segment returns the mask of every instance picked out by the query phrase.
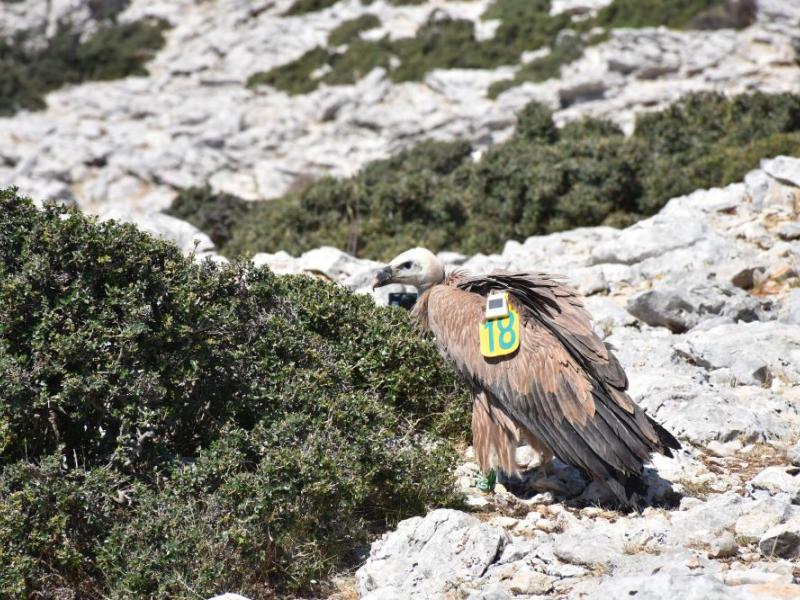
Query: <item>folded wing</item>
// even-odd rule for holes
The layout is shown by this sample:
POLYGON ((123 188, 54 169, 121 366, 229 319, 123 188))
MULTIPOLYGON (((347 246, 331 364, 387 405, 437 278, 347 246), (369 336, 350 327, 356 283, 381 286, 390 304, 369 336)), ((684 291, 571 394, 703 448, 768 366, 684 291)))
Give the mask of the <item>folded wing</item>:
POLYGON ((520 426, 526 429, 564 461, 582 469, 596 479, 620 481, 627 489, 642 473, 642 464, 654 451, 670 455, 670 449, 680 446, 675 438, 651 419, 626 395, 627 377, 611 350, 593 332, 590 319, 574 289, 547 275, 495 273, 487 276, 464 279, 455 287, 437 286, 431 290, 427 308, 428 324, 442 350, 478 392, 484 392, 520 426), (490 291, 507 290, 521 317, 520 348, 512 355, 489 359, 480 354, 479 328, 484 320, 484 298, 490 291))

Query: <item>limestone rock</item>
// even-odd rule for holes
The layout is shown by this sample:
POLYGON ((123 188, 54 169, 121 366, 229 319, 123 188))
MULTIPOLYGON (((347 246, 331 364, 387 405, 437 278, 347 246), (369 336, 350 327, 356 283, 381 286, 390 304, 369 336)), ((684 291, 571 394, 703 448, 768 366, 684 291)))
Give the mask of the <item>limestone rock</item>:
POLYGON ((254 266, 259 267, 266 266, 277 274, 296 274, 301 272, 301 268, 297 259, 284 251, 280 251, 276 253, 257 253, 251 258, 254 266))
POLYGON ((763 161, 761 168, 771 177, 783 183, 796 187, 800 187, 800 159, 787 156, 780 156, 771 160, 763 161))
POLYGON ((706 235, 708 226, 701 221, 694 219, 683 221, 678 227, 672 216, 667 217, 660 214, 652 218, 638 223, 624 230, 616 239, 598 245, 592 252, 592 257, 595 263, 610 263, 633 264, 652 257, 660 256, 671 250, 690 246, 706 235))
POLYGON ((738 545, 733 534, 729 531, 724 531, 718 536, 712 539, 709 545, 710 547, 709 556, 715 558, 728 558, 736 555, 738 551, 738 545))
POLYGON ((592 593, 587 596, 587 600, 605 600, 609 598, 628 598, 633 597, 651 600, 672 600, 676 598, 691 600, 751 600, 752 596, 736 588, 724 584, 713 576, 706 574, 686 574, 660 571, 656 573, 618 578, 608 578, 592 593))
POLYGON ((746 509, 745 513, 737 519, 735 526, 736 535, 749 540, 758 540, 769 529, 786 521, 796 513, 800 515, 800 509, 794 508, 787 494, 775 496, 769 496, 756 501, 746 509))
POLYGON ((797 473, 797 469, 795 468, 788 470, 782 467, 776 466, 770 466, 760 472, 750 483, 754 488, 766 490, 771 494, 787 494, 793 503, 800 504, 800 477, 797 473))
POLYGON ((457 582, 477 579, 497 560, 508 541, 508 536, 502 529, 486 524, 467 514, 447 509, 438 509, 424 517, 417 517, 401 522, 396 530, 385 535, 373 544, 369 560, 356 574, 360 597, 373 599, 394 598, 422 599, 442 593, 448 586, 457 582))
POLYGON ((800 442, 798 442, 793 445, 787 450, 787 457, 792 465, 800 467, 800 442))
MULTIPOLYGON (((493 82, 511 77, 518 66, 504 66, 494 70, 442 69, 428 74, 423 82, 393 83, 382 68, 374 70, 352 85, 324 86, 308 94, 290 96, 266 86, 251 90, 244 85, 251 74, 289 63, 316 46, 324 45, 330 32, 344 21, 372 12, 382 24, 363 35, 371 39, 411 36, 428 20, 448 17, 472 21, 479 39, 491 38, 498 24, 481 18, 491 0, 445 3, 429 1, 415 5, 339 3, 327 9, 285 19, 286 2, 226 0, 209 4, 183 0, 160 2, 133 0, 119 18, 124 23, 147 17, 167 19, 174 27, 166 33, 169 41, 149 65, 150 76, 70 86, 48 95, 48 109, 38 113, 21 113, 0 122, 2 154, 13 154, 13 161, 0 160, 0 186, 19 183, 22 191, 44 201, 54 162, 59 163, 60 181, 70 189, 81 209, 101 215, 111 200, 94 181, 113 182, 121 173, 132 174, 152 191, 171 192, 174 188, 207 184, 254 199, 274 198, 304 179, 322 174, 350 175, 366 163, 425 139, 468 140, 483 148, 509 137, 517 111, 534 98, 554 107, 558 124, 586 117, 608 117, 630 131, 638 112, 659 108, 689 92, 712 90, 730 94, 756 90, 767 92, 792 91, 800 69, 796 63, 796 8, 787 0, 763 0, 756 24, 742 31, 671 31, 663 28, 621 29, 610 32, 609 39, 586 49, 582 57, 562 69, 559 78, 512 88, 493 101, 485 93, 493 82)), ((25 2, 0 2, 0 35, 23 30, 46 36, 60 19, 70 20, 89 33, 93 26, 90 0, 32 0, 25 2)), ((765 166, 758 183, 758 202, 791 206, 798 187, 793 162, 787 157, 765 166)), ((621 264, 657 254, 671 244, 654 229, 655 242, 618 249, 600 244, 594 261, 621 264)), ((581 15, 604 6, 609 0, 560 0, 552 4, 553 11, 581 15)), ((165 207, 139 208, 134 200, 128 209, 145 214, 165 207)), ((598 274, 587 289, 603 285, 598 274)), ((691 222, 680 230, 691 238, 691 222)))
POLYGON ((796 325, 800 325, 800 289, 796 288, 789 291, 780 304, 779 313, 778 311, 777 319, 782 322, 796 325))
POLYGON ((759 549, 764 556, 775 556, 792 560, 797 560, 800 556, 800 517, 796 517, 783 524, 777 525, 766 532, 762 537, 759 543, 759 549))
POLYGON ((587 533, 583 531, 577 531, 573 533, 567 533, 558 537, 554 545, 554 554, 565 562, 585 566, 607 565, 623 551, 623 543, 621 539, 616 539, 606 532, 587 533))
POLYGON ((725 324, 702 331, 692 331, 685 340, 676 346, 678 353, 700 366, 709 370, 725 368, 729 369, 732 377, 738 384, 768 386, 776 377, 791 381, 800 381, 800 326, 781 324, 774 322, 752 322, 754 323, 725 324))

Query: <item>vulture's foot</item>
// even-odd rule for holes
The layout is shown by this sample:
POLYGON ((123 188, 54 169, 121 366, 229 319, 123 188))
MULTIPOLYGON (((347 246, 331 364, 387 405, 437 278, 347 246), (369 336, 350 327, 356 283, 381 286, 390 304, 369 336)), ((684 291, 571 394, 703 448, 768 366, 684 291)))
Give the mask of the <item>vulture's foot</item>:
POLYGON ((538 493, 550 492, 555 496, 569 496, 571 491, 569 486, 564 482, 554 477, 546 477, 532 481, 528 488, 538 493))
POLYGON ((527 470, 518 475, 507 474, 503 470, 498 470, 497 482, 503 485, 508 491, 521 498, 528 498, 539 493, 549 492, 554 496, 571 496, 574 488, 562 481, 557 474, 557 470, 552 461, 548 462, 527 470))

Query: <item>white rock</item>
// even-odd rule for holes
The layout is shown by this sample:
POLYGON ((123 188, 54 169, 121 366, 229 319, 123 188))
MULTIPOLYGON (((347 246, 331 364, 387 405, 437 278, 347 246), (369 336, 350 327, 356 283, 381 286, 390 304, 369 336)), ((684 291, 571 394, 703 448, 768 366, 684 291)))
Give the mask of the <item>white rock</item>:
POLYGON ((378 599, 396 597, 420 600, 440 594, 452 584, 478 579, 497 559, 509 539, 503 529, 482 523, 474 517, 454 510, 438 509, 423 517, 417 517, 401 522, 396 530, 385 535, 373 544, 369 559, 356 573, 359 594, 363 598, 378 599))
POLYGON ((794 508, 788 495, 766 497, 756 501, 745 508, 746 512, 737 519, 735 526, 735 535, 751 540, 758 540, 769 529, 786 521, 796 513, 800 513, 800 509, 794 508))
POLYGON ((770 557, 775 556, 795 560, 800 558, 800 517, 795 517, 784 523, 773 527, 766 532, 762 537, 759 543, 759 549, 764 556, 770 557))
POLYGON ((378 269, 380 263, 358 259, 336 248, 326 246, 303 253, 299 260, 302 269, 309 271, 319 271, 335 279, 342 279, 358 273, 378 269))
POLYGON ((728 558, 736 555, 738 551, 738 545, 733 534, 729 531, 725 531, 711 540, 710 545, 709 556, 716 558, 728 558))
POLYGON ((611 263, 632 264, 651 257, 660 256, 671 250, 690 246, 706 235, 709 226, 694 218, 681 218, 671 215, 660 214, 640 222, 624 230, 615 240, 602 243, 592 251, 592 257, 595 263, 611 263))
POLYGON ((708 574, 695 575, 660 571, 659 572, 633 576, 608 578, 599 585, 594 592, 587 596, 588 600, 605 600, 611 598, 626 598, 633 597, 651 600, 673 600, 677 598, 684 598, 688 600, 751 600, 752 596, 734 587, 726 586, 716 578, 708 574))
POLYGON ((554 15, 563 13, 574 14, 582 14, 599 10, 611 3, 611 0, 552 0, 549 14, 554 15))
POLYGON ((800 187, 800 159, 787 156, 780 156, 770 160, 765 160, 761 162, 760 168, 771 177, 782 183, 796 187, 800 187))
POLYGON ((788 494, 792 501, 800 503, 800 476, 790 474, 784 467, 774 466, 770 466, 763 470, 751 480, 750 484, 756 489, 763 489, 774 495, 783 493, 788 494))
POLYGON ((733 442, 722 443, 716 440, 712 440, 706 447, 707 451, 714 456, 726 458, 733 456, 742 448, 742 443, 737 440, 731 441, 733 442))
POLYGON ((135 217, 129 213, 110 211, 104 215, 104 219, 114 219, 125 222, 133 222, 143 230, 156 236, 174 242, 180 250, 186 253, 192 252, 199 254, 214 250, 214 244, 207 235, 189 223, 168 215, 160 213, 153 213, 135 217))
POLYGON ((299 263, 299 259, 293 257, 284 251, 280 251, 274 254, 266 253, 257 253, 252 258, 253 265, 257 267, 267 266, 277 274, 296 274, 302 272, 302 268, 299 263))
POLYGON ((787 450, 787 457, 790 462, 795 466, 800 466, 800 442, 798 442, 793 445, 787 450))
POLYGON ((694 363, 709 369, 729 368, 737 383, 748 385, 761 385, 768 386, 774 378, 780 378, 790 381, 800 381, 800 326, 790 325, 773 322, 754 322, 752 323, 724 324, 704 331, 692 331, 676 348, 681 355, 690 358, 694 363))

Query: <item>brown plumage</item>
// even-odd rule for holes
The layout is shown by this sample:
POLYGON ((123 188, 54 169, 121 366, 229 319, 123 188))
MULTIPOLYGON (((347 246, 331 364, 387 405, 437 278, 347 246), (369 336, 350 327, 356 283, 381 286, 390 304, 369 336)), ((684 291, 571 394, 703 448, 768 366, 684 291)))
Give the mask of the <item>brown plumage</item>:
POLYGON ((640 490, 643 465, 655 451, 670 456, 671 450, 681 447, 675 438, 634 403, 627 394, 627 377, 610 348, 596 336, 578 293, 556 277, 540 273, 494 272, 484 276, 471 276, 459 271, 446 276, 440 262, 427 250, 416 248, 400 255, 379 273, 377 285, 397 282, 415 285, 422 291, 412 313, 424 329, 432 333, 441 352, 473 388, 473 442, 480 465, 485 470, 496 465, 509 474, 516 473, 515 450, 520 438, 542 453, 545 460, 555 455, 595 479, 605 481, 622 500, 640 490), (511 355, 487 359, 480 353, 479 328, 484 321, 485 297, 491 291, 507 291, 512 305, 520 316, 520 348, 511 355))

